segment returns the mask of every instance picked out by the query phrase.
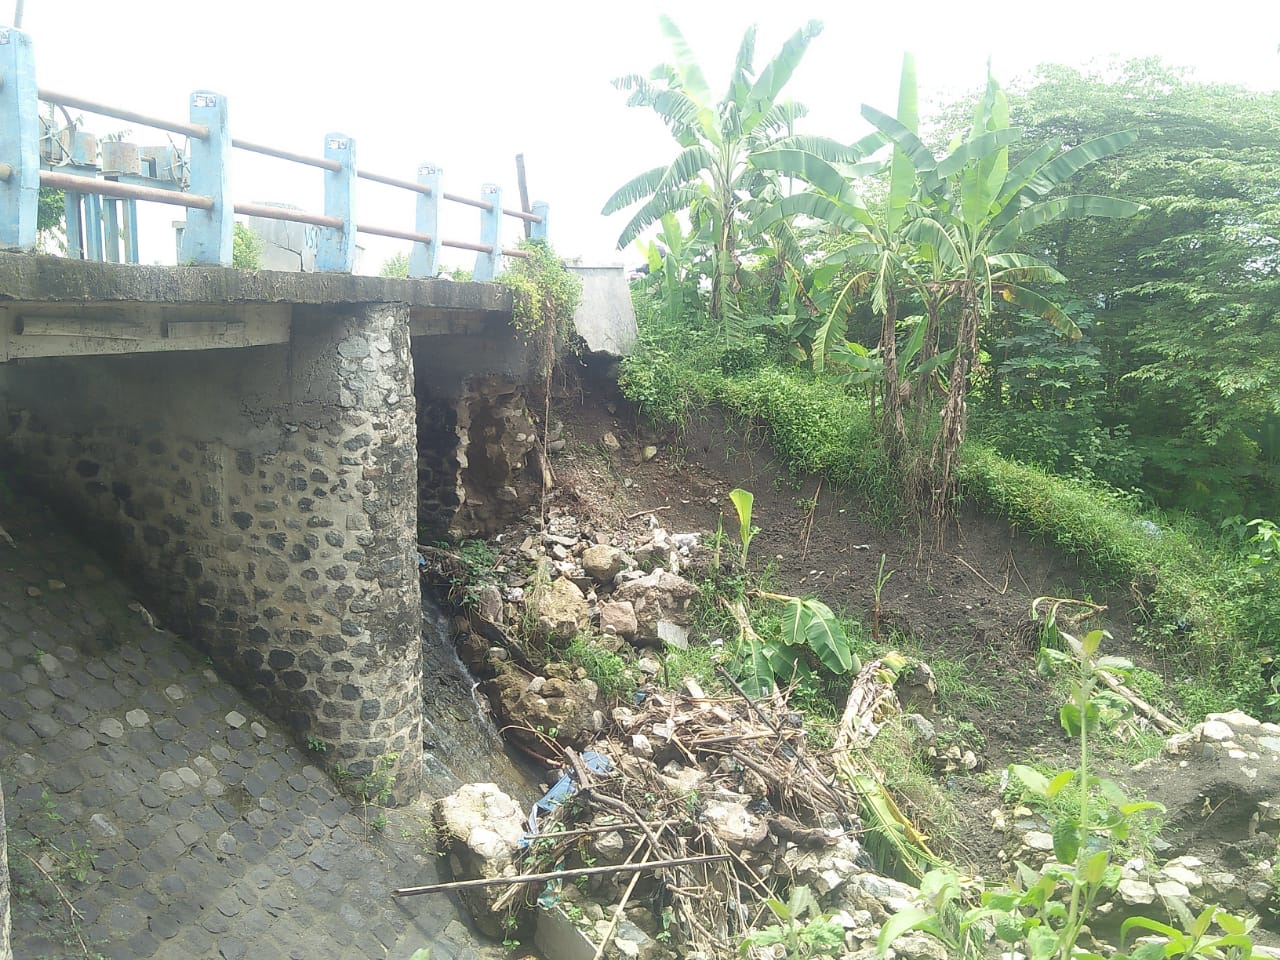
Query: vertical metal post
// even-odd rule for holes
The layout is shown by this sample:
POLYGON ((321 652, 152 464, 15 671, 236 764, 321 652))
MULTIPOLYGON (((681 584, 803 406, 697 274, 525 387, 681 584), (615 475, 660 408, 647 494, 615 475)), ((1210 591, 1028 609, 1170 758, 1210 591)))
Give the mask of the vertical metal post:
POLYGON ((431 244, 415 242, 411 250, 409 264, 409 277, 414 278, 427 278, 436 276, 438 267, 439 240, 438 235, 438 217, 441 194, 442 170, 431 164, 423 164, 418 167, 417 182, 429 188, 430 194, 417 194, 415 232, 432 236, 431 244))
POLYGON ((230 265, 232 260, 233 210, 229 190, 229 166, 231 145, 226 98, 210 91, 196 91, 190 97, 190 122, 208 127, 209 134, 206 139, 194 138, 190 140, 190 190, 193 194, 208 196, 214 201, 212 210, 188 209, 180 259, 181 263, 230 265))
POLYGON ((501 256, 500 239, 500 229, 502 216, 500 187, 495 184, 484 184, 481 190, 481 198, 492 206, 490 210, 481 210, 481 244, 488 245, 491 249, 490 253, 478 252, 472 278, 477 281, 491 281, 496 274, 498 262, 501 256))
POLYGON ((540 222, 531 223, 530 238, 547 241, 548 237, 548 220, 549 204, 544 201, 536 201, 532 206, 532 213, 540 217, 540 222))
POLYGON ((68 257, 74 259, 85 259, 85 252, 81 228, 82 220, 82 194, 65 191, 64 196, 64 215, 68 257))
POLYGON ((133 264, 139 263, 139 253, 137 227, 137 202, 132 199, 124 201, 124 211, 126 247, 126 262, 133 264))
MULTIPOLYGON (((532 212, 530 208, 525 166, 523 153, 519 153, 515 157, 518 187, 521 203, 521 211, 527 213, 532 212)), ((525 219, 523 223, 524 235, 526 240, 531 238, 531 228, 533 224, 525 219)))
POLYGON ((29 249, 35 245, 37 238, 40 122, 33 50, 29 35, 17 29, 0 28, 0 165, 0 236, 0 249, 29 249))
POLYGON ((85 254, 86 259, 101 262, 103 258, 102 219, 101 196, 94 194, 86 194, 84 198, 85 218, 84 222, 85 254))
POLYGON ((105 247, 105 260, 114 263, 121 262, 120 247, 120 225, 119 208, 121 200, 105 198, 103 203, 104 207, 105 247))
POLYGON ((354 140, 342 134, 333 133, 326 136, 324 156, 328 159, 336 160, 342 165, 339 171, 324 171, 325 202, 324 211, 326 216, 342 218, 343 228, 320 227, 316 257, 316 271, 351 273, 354 269, 356 232, 354 202, 356 171, 356 145, 354 140))

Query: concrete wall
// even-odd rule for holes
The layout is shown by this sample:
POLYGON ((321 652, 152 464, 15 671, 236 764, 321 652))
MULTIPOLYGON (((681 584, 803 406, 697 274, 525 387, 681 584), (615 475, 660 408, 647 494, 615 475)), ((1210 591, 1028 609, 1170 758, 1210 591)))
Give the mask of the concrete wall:
POLYGON ((285 720, 300 738, 317 737, 331 745, 323 760, 361 775, 382 754, 396 753, 397 798, 416 795, 421 772, 420 614, 416 551, 415 399, 407 304, 294 306, 291 342, 275 346, 127 356, 32 359, 0 366, 0 451, 64 507, 129 572, 157 616, 207 649, 216 664, 269 712, 285 720))
POLYGON ((568 268, 582 280, 582 297, 574 317, 575 330, 591 352, 621 357, 631 353, 638 336, 638 328, 625 271, 622 265, 587 265, 569 262, 568 268))

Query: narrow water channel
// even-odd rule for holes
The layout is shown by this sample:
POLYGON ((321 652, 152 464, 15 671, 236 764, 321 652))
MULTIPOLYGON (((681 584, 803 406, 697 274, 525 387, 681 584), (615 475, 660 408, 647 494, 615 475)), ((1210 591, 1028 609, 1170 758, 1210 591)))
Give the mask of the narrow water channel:
POLYGON ((425 798, 435 798, 450 794, 464 783, 493 782, 525 807, 542 794, 536 776, 510 754, 489 715, 484 697, 477 689, 477 683, 457 656, 450 635, 448 616, 429 598, 423 597, 422 685, 424 705, 423 716, 424 761, 423 788, 425 798))

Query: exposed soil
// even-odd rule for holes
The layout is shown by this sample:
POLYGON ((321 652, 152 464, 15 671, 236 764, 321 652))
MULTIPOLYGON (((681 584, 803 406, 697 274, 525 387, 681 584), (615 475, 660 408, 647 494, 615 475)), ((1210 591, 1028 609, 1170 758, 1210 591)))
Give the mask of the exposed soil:
MULTIPOLYGON (((778 592, 813 595, 870 623, 880 557, 892 575, 882 591, 880 622, 925 661, 947 670, 953 682, 942 687, 958 691, 940 710, 955 723, 971 724, 982 765, 971 774, 952 774, 943 779, 964 834, 951 839, 949 855, 991 880, 1010 869, 996 854, 1007 836, 991 829, 991 812, 1000 804, 994 777, 975 776, 983 770, 999 771, 1012 762, 1041 762, 1057 768, 1075 765, 1075 745, 1066 739, 1057 721, 1061 689, 1035 673, 1036 643, 1028 629, 1032 599, 1039 596, 1079 597, 1082 589, 1078 571, 1055 554, 997 522, 973 516, 962 517, 945 550, 921 549, 915 536, 868 523, 866 504, 855 494, 808 477, 793 478, 777 460, 757 429, 707 410, 682 431, 661 435, 640 421, 609 380, 588 377, 555 395, 551 417, 564 423, 567 446, 551 463, 556 477, 552 502, 601 529, 641 531, 651 511, 668 531, 714 531, 722 521, 727 532, 738 524, 727 493, 738 486, 754 493, 754 523, 762 529, 751 545, 752 564, 778 592), (607 431, 620 442, 620 450, 610 451, 602 441, 607 431), (649 444, 658 447, 657 455, 645 462, 642 452, 649 444)), ((1133 642, 1121 602, 1121 616, 1100 623, 1114 634, 1106 649, 1159 673, 1165 672, 1148 650, 1133 642)))

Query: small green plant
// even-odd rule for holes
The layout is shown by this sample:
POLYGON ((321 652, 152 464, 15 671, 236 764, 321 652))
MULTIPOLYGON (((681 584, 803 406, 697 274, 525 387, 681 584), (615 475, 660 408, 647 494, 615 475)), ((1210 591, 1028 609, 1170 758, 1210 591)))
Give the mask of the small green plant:
POLYGON ((736 511, 739 522, 739 538, 741 551, 739 557, 739 565, 742 570, 746 571, 750 544, 755 535, 759 532, 759 528, 752 525, 752 517, 754 497, 752 493, 741 488, 730 491, 728 496, 736 511))
POLYGON ((617 654, 579 634, 573 638, 563 652, 564 660, 584 669, 588 678, 595 682, 601 694, 609 702, 628 699, 635 688, 635 679, 628 669, 627 662, 617 654))
POLYGON ((742 664, 740 672, 744 689, 753 696, 766 696, 775 683, 798 681, 808 686, 815 679, 813 671, 802 657, 796 656, 790 648, 807 648, 831 674, 843 675, 861 670, 861 663, 840 620, 828 606, 817 599, 791 596, 756 589, 752 595, 784 605, 777 641, 770 637, 762 638, 745 622, 740 625, 739 647, 742 664))
POLYGON ((873 594, 874 602, 872 614, 872 640, 878 643, 880 639, 880 632, 882 605, 882 592, 888 581, 893 575, 893 571, 885 571, 887 556, 882 553, 879 563, 876 577, 873 587, 873 594))
POLYGON ((1245 526, 1253 532, 1247 542, 1249 549, 1246 560, 1253 566, 1280 565, 1280 530, 1274 522, 1264 519, 1254 519, 1245 526))
POLYGON ((233 227, 232 266, 237 269, 254 270, 261 269, 264 246, 263 240, 244 223, 236 222, 233 227))
POLYGON ((328 747, 328 743, 321 738, 313 735, 308 735, 306 739, 306 744, 308 749, 314 752, 322 753, 327 752, 328 747))
POLYGON ((762 929, 753 930, 745 936, 740 947, 740 954, 746 957, 752 948, 782 944, 788 958, 807 958, 823 956, 839 956, 843 951, 845 943, 844 929, 821 914, 816 900, 807 885, 792 886, 787 903, 774 899, 767 900, 766 904, 778 922, 762 929))
MULTIPOLYGON (((1102 676, 1124 674, 1131 666, 1121 658, 1098 655, 1105 632, 1092 630, 1078 641, 1063 632, 1064 650, 1048 648, 1041 652, 1047 665, 1070 672, 1069 695, 1059 712, 1060 725, 1079 743, 1078 767, 1048 776, 1026 765, 1013 765, 1009 771, 1024 792, 1046 808, 1069 789, 1075 789, 1075 807, 1061 809, 1052 824, 1054 859, 1039 870, 1017 863, 1018 884, 986 891, 979 906, 967 906, 965 893, 954 870, 936 869, 925 876, 920 889, 926 905, 893 915, 882 929, 878 945, 882 956, 897 937, 912 929, 928 932, 943 942, 951 956, 961 960, 982 957, 986 930, 1030 960, 1097 960, 1102 955, 1080 947, 1081 938, 1101 897, 1117 888, 1122 871, 1112 860, 1112 846, 1123 841, 1150 814, 1164 809, 1154 803, 1129 800, 1117 785, 1092 773, 1091 737, 1100 728, 1105 710, 1099 696, 1102 676)), ((1134 929, 1156 936, 1127 953, 1115 953, 1112 960, 1155 960, 1168 957, 1213 958, 1251 956, 1250 923, 1211 907, 1195 918, 1183 917, 1182 929, 1142 917, 1128 919, 1121 928, 1122 942, 1134 929), (1223 934, 1208 935, 1214 924, 1223 934)))
POLYGON ((388 803, 395 783, 394 768, 399 758, 399 753, 389 753, 378 756, 367 773, 360 775, 353 773, 348 767, 335 767, 335 778, 340 786, 347 787, 353 792, 361 807, 361 815, 367 830, 371 832, 381 832, 388 824, 388 819, 383 812, 370 813, 371 808, 385 807, 388 803))

